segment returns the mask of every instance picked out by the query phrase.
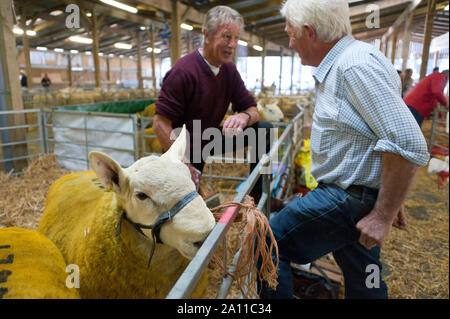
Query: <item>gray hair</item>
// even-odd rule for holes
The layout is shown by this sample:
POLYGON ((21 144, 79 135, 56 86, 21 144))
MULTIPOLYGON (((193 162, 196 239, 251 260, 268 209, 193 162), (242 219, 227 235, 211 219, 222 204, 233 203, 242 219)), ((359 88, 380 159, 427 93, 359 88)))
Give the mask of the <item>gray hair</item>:
POLYGON ((205 20, 202 27, 202 31, 206 31, 209 36, 214 36, 222 24, 231 23, 238 26, 242 27, 244 23, 243 17, 235 10, 227 6, 216 6, 209 10, 206 15, 205 20))
POLYGON ((316 32, 319 40, 329 43, 339 39, 347 35, 351 35, 352 31, 350 21, 349 7, 347 0, 286 0, 282 6, 281 13, 287 20, 296 32, 297 37, 301 37, 304 24, 309 24, 316 32))

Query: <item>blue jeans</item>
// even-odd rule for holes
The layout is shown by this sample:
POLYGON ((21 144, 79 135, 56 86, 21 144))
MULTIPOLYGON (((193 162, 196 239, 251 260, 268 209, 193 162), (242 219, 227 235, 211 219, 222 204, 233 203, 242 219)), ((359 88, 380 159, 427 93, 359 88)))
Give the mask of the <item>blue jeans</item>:
POLYGON ((353 196, 337 186, 319 184, 319 186, 302 198, 293 201, 270 219, 270 224, 278 245, 279 253, 278 285, 275 291, 263 284, 260 293, 260 298, 293 298, 293 284, 290 266, 291 261, 298 264, 307 264, 331 252, 342 271, 344 276, 346 298, 371 298, 382 299, 387 298, 387 287, 381 278, 380 247, 374 247, 369 251, 359 243, 360 234, 356 227, 357 222, 370 212, 376 201, 376 195, 368 192, 366 187, 360 197, 353 196), (373 267, 378 267, 378 272, 373 271, 373 267), (378 284, 378 288, 368 288, 378 284), (370 282, 368 287, 366 281, 370 282), (376 279, 372 280, 378 274, 376 279))
POLYGON ((423 122, 424 118, 415 108, 408 106, 409 109, 413 115, 419 126, 420 128, 423 122))

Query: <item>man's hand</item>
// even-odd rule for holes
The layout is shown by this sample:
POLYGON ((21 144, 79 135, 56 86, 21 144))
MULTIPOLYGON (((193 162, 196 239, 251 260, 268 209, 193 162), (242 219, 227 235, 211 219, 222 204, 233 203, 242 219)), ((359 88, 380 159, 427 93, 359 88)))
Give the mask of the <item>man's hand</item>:
POLYGON ((197 191, 199 190, 201 174, 201 172, 197 169, 190 163, 189 162, 185 162, 186 166, 188 167, 191 174, 191 178, 195 185, 197 191))
POLYGON ((357 223, 356 227, 361 233, 359 241, 361 245, 362 245, 369 250, 376 246, 382 246, 390 231, 392 227, 393 221, 386 217, 386 215, 379 212, 374 208, 368 215, 363 218, 357 223))
POLYGON ((225 120, 223 127, 222 133, 226 136, 233 136, 237 135, 241 132, 243 131, 249 121, 249 117, 247 114, 243 113, 238 113, 238 114, 230 116, 225 120))
POLYGON ((407 230, 407 219, 404 213, 404 205, 402 205, 395 219, 394 218, 393 226, 399 229, 403 230, 407 230))

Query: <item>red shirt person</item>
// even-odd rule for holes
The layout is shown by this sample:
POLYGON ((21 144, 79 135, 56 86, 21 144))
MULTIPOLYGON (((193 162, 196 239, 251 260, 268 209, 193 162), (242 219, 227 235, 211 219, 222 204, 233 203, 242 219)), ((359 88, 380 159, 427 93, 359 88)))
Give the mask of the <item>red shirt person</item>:
POLYGON ((438 102, 448 108, 447 102, 448 103, 447 99, 443 93, 443 91, 448 80, 448 69, 440 73, 436 71, 421 80, 403 99, 405 104, 410 108, 420 127, 424 119, 429 119, 433 109, 437 107, 438 102))

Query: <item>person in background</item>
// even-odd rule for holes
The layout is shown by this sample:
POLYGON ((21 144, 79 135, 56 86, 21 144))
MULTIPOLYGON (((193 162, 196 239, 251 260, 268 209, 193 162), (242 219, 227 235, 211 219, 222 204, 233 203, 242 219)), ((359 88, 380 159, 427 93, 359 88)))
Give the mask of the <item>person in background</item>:
POLYGON ((22 70, 20 70, 20 78, 21 86, 26 88, 27 86, 28 88, 27 77, 24 71, 22 70))
POLYGON ((449 70, 445 70, 441 72, 437 69, 431 74, 422 79, 418 83, 403 99, 418 123, 419 127, 421 127, 424 119, 430 119, 431 113, 438 106, 438 102, 448 109, 448 101, 443 92, 444 89, 448 81, 449 70))
POLYGON ((413 70, 411 69, 406 69, 404 75, 402 75, 402 97, 404 97, 412 88, 414 84, 414 80, 412 78, 413 70))
POLYGON ((385 56, 371 45, 354 39, 351 34, 350 14, 348 0, 287 0, 280 11, 286 18, 286 30, 290 40, 289 47, 298 53, 303 65, 313 66, 316 94, 310 142, 312 165, 311 172, 319 185, 303 197, 295 199, 270 219, 269 223, 278 245, 279 256, 278 285, 273 291, 264 280, 260 292, 260 298, 293 298, 293 281, 290 263, 307 264, 331 252, 343 273, 346 298, 371 298, 382 299, 388 297, 387 285, 382 279, 382 267, 380 259, 380 251, 393 226, 404 229, 407 225, 403 205, 419 167, 427 165, 429 158, 425 138, 401 98, 401 82, 394 67, 385 56))
POLYGON ((50 78, 49 78, 47 73, 45 73, 44 76, 41 81, 42 86, 46 89, 48 89, 51 84, 51 82, 50 78))

